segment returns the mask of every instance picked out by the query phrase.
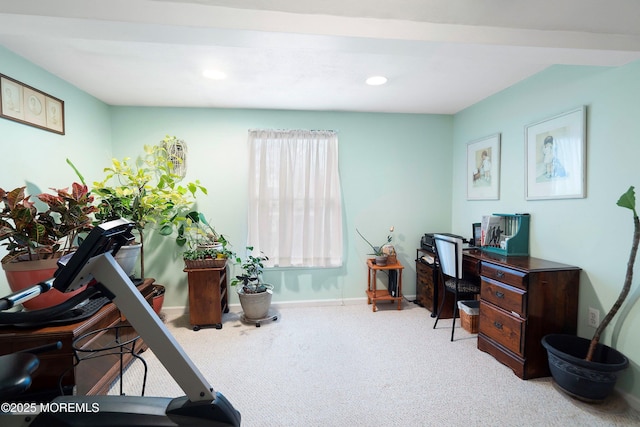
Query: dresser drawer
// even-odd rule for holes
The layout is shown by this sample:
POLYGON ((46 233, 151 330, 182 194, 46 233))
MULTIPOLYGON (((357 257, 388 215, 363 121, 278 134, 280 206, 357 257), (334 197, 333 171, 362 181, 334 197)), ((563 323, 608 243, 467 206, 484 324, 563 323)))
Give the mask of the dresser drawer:
POLYGON ((480 301, 479 333, 484 335, 494 340, 509 350, 521 356, 524 356, 524 332, 525 322, 524 320, 508 314, 484 301, 480 301))
POLYGON ((526 305, 526 298, 527 294, 524 290, 514 287, 483 277, 481 283, 481 298, 486 301, 490 302, 508 312, 512 312, 518 314, 521 318, 525 318, 527 314, 526 305))
POLYGON ((429 280, 431 280, 433 272, 433 270, 429 267, 417 261, 416 265, 416 269, 417 275, 419 279, 424 281, 429 280))
POLYGON ((494 264, 483 262, 481 266, 481 276, 499 281, 525 290, 527 289, 526 276, 528 274, 515 270, 504 268, 494 264))

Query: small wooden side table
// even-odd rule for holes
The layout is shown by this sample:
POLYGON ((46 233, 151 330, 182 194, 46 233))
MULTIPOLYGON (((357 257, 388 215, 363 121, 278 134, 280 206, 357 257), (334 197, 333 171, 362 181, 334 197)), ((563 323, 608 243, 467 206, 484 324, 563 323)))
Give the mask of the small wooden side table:
POLYGON ((378 301, 397 301, 398 305, 398 310, 402 310, 402 271, 404 268, 398 260, 393 264, 388 264, 384 266, 376 265, 374 259, 367 259, 368 273, 368 283, 366 292, 368 304, 373 304, 372 310, 377 312, 376 303, 378 301), (379 270, 395 270, 397 273, 397 295, 394 296, 390 294, 388 289, 377 289, 376 275, 379 270))
POLYGON ((204 327, 214 326, 217 330, 222 328, 222 314, 229 311, 227 300, 227 285, 228 283, 226 263, 225 266, 220 268, 185 268, 184 271, 188 273, 189 297, 189 308, 190 322, 195 332, 204 327))

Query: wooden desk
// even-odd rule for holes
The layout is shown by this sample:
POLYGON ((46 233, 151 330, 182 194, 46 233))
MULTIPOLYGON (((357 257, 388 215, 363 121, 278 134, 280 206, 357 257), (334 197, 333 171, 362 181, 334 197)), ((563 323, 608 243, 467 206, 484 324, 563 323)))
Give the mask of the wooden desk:
POLYGON ((377 310, 376 305, 376 301, 397 301, 398 305, 398 310, 402 310, 402 271, 404 268, 397 260, 395 264, 388 264, 384 266, 379 266, 375 264, 374 259, 367 259, 368 273, 368 281, 366 293, 368 304, 373 304, 372 310, 375 312, 377 310), (393 270, 397 272, 398 287, 396 296, 391 295, 387 289, 377 289, 376 275, 379 270, 388 271, 393 270))
MULTIPOLYGON (((453 317, 454 294, 450 292, 445 292, 437 264, 424 262, 421 257, 425 255, 435 260, 435 253, 428 250, 419 248, 416 253, 416 295, 417 303, 431 312, 431 317, 436 317, 439 307, 442 306, 442 310, 439 319, 449 319, 453 317)), ((475 280, 479 281, 479 260, 473 257, 466 256, 466 250, 463 259, 463 274, 466 279, 475 280)))
POLYGON ((523 379, 549 376, 548 361, 545 349, 541 346, 541 340, 544 335, 555 333, 575 334, 577 330, 577 316, 580 268, 555 262, 527 256, 505 256, 473 250, 464 252, 465 259, 472 265, 476 264, 481 283, 478 347, 512 369, 517 376, 523 379))
MULTIPOLYGON (((28 393, 40 392, 44 393, 57 389, 60 376, 64 374, 62 384, 65 389, 76 387, 77 395, 87 395, 106 394, 112 382, 118 378, 120 358, 116 355, 107 356, 81 362, 73 369, 75 360, 72 345, 73 341, 82 335, 99 329, 128 324, 114 304, 108 303, 91 317, 80 322, 57 326, 30 328, 0 327, 0 355, 61 341, 63 348, 38 355, 41 363, 32 376, 33 382, 28 393)), ((137 287, 147 300, 151 302, 154 279, 147 279, 137 287)), ((112 341, 113 337, 106 333, 97 335, 92 342, 96 344, 112 341)), ((125 367, 134 359, 130 354, 126 354, 123 361, 125 367)), ((147 348, 140 339, 136 347, 141 351, 147 348)), ((131 327, 131 334, 135 333, 131 327)))

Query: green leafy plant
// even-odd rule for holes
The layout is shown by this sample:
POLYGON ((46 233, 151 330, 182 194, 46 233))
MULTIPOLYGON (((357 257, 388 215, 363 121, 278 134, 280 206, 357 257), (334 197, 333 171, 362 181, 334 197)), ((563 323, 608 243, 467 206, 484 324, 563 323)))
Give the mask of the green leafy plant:
POLYGON ((113 159, 111 167, 103 169, 106 174, 102 181, 94 182, 92 191, 98 198, 98 210, 95 215, 97 221, 104 221, 122 217, 132 221, 142 243, 141 254, 141 274, 144 278, 144 234, 148 225, 152 224, 161 235, 169 236, 182 223, 194 202, 197 192, 207 193, 207 189, 198 181, 181 184, 181 177, 174 173, 175 163, 169 158, 163 145, 144 145, 144 155, 133 161, 127 157, 121 160, 113 159))
POLYGON ((192 211, 187 214, 183 222, 181 222, 177 228, 178 234, 176 241, 179 247, 188 247, 183 254, 183 259, 188 260, 198 260, 210 258, 217 258, 234 259, 236 255, 231 249, 230 244, 226 237, 216 231, 214 227, 208 221, 203 213, 196 211, 192 211))
POLYGON ((231 282, 231 286, 242 285, 242 291, 249 294, 265 292, 271 287, 262 281, 262 275, 264 267, 264 261, 268 261, 268 257, 262 253, 258 256, 254 256, 252 253, 254 248, 250 246, 246 248, 248 254, 244 260, 238 259, 237 262, 241 264, 242 274, 236 276, 231 282))
POLYGON ((177 226, 177 234, 176 242, 180 247, 185 246, 193 250, 199 246, 206 246, 212 244, 219 243, 226 245, 226 238, 217 232, 214 227, 210 224, 203 213, 196 211, 191 211, 184 216, 184 220, 177 226))
POLYGON ((73 183, 71 189, 52 189, 56 194, 43 193, 36 197, 47 205, 47 210, 39 212, 35 204, 26 193, 26 187, 19 187, 7 192, 0 188, 0 240, 9 252, 2 260, 3 263, 18 261, 45 259, 55 257, 72 251, 80 234, 91 230, 93 220, 91 216, 96 210, 93 200, 86 185, 73 183))
POLYGON ((592 361, 597 345, 599 342, 601 334, 609 324, 620 308, 627 297, 631 287, 633 276, 633 272, 640 239, 640 223, 636 208, 636 203, 634 187, 632 186, 617 200, 617 205, 631 210, 633 213, 634 230, 632 240, 632 245, 629 256, 624 283, 621 292, 616 301, 596 330, 591 340, 588 352, 585 360, 592 361))
POLYGON ((394 230, 394 226, 390 227, 389 232, 390 233, 387 237, 385 242, 379 246, 375 246, 368 241, 359 231, 360 230, 356 229, 357 232, 364 241, 371 247, 373 251, 372 255, 379 256, 385 255, 384 254, 383 249, 385 245, 391 243, 392 239, 392 234, 394 230))

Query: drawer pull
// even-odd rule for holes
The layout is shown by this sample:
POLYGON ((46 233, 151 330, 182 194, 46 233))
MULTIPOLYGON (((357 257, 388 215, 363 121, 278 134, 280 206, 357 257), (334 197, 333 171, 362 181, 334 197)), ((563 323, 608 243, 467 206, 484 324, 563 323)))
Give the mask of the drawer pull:
POLYGON ((496 271, 496 277, 501 278, 505 277, 504 276, 504 272, 500 271, 496 271))
POLYGON ((493 323, 496 328, 502 330, 503 327, 502 323, 495 321, 493 323))
POLYGON ((501 299, 504 298, 505 294, 503 292, 497 291, 495 293, 496 297, 501 298, 501 299))

